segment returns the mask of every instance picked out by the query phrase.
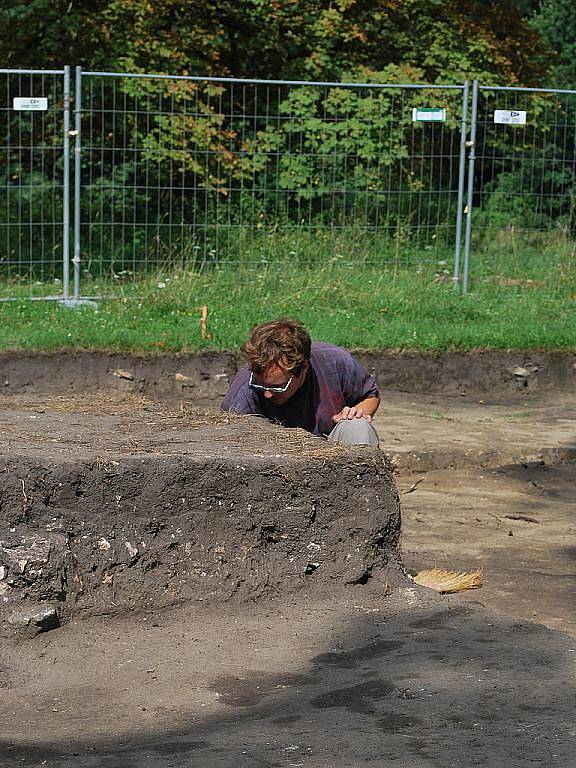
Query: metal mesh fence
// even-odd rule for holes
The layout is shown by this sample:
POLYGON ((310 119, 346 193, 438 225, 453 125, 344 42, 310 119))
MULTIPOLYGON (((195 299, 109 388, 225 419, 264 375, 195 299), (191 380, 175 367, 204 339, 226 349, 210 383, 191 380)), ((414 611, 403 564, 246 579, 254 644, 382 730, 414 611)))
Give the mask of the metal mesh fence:
POLYGON ((445 86, 283 82, 138 75, 76 71, 74 131, 70 131, 70 74, 68 67, 60 71, 0 71, 0 131, 0 297, 69 295, 69 238, 74 240, 74 293, 102 293, 117 285, 176 269, 205 270, 224 268, 246 274, 251 269, 339 264, 356 269, 366 266, 422 268, 431 264, 445 279, 459 279, 463 243, 463 286, 467 285, 469 268, 498 271, 505 260, 518 262, 519 269, 546 259, 553 248, 573 259, 576 224, 576 92, 474 85, 470 120, 468 84, 445 86), (70 136, 75 136, 74 228, 69 219, 70 136), (467 173, 467 208, 463 206, 467 173))
POLYGON ((66 177, 64 118, 66 71, 16 71, 0 70, 0 90, 3 94, 0 107, 0 296, 39 295, 62 292, 65 275, 65 241, 69 234, 65 221, 65 195, 66 177))
POLYGON ((545 262, 551 253, 564 249, 568 256, 574 253, 574 236, 576 232, 576 91, 550 91, 538 89, 503 88, 481 86, 475 89, 477 118, 475 122, 475 160, 472 172, 473 194, 470 201, 472 210, 471 265, 476 269, 501 269, 503 262, 516 262, 519 268, 533 274, 538 261, 545 262))
POLYGON ((82 137, 78 197, 80 201, 79 244, 82 283, 91 278, 106 283, 137 279, 160 269, 271 266, 278 264, 308 265, 332 260, 356 267, 368 264, 418 264, 433 260, 444 261, 452 270, 458 223, 457 209, 463 182, 461 148, 463 86, 429 87, 292 83, 117 75, 82 72, 81 105, 77 105, 82 137), (445 122, 413 122, 412 110, 417 107, 447 109, 445 122))

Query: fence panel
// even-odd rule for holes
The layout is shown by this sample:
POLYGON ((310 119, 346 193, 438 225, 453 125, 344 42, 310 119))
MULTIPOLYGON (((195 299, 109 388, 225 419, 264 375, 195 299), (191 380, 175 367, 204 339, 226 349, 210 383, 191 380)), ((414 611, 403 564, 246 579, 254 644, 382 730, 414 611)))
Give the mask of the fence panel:
POLYGON ((472 206, 471 269, 507 282, 513 279, 537 285, 539 269, 550 263, 550 259, 573 258, 576 229, 576 91, 511 88, 480 86, 477 91, 477 111, 475 149, 472 206))
MULTIPOLYGON (((74 244, 75 299, 82 290, 92 293, 175 269, 294 267, 338 263, 357 269, 367 265, 419 268, 432 264, 443 279, 459 278, 468 88, 464 86, 426 86, 258 81, 85 72, 76 71, 76 156, 74 244), (413 121, 413 109, 446 109, 442 122, 413 121)), ((505 279, 512 266, 528 275, 551 258, 573 258, 576 223, 576 92, 474 85, 475 143, 469 162, 469 186, 464 288, 467 282, 469 252, 474 256, 473 266, 505 279)), ((68 297, 69 227, 69 70, 0 70, 0 129, 4 138, 0 148, 0 297, 68 297)))
POLYGON ((37 297, 66 297, 69 239, 67 190, 69 181, 67 121, 69 117, 69 70, 0 70, 0 182, 0 298, 37 297))
POLYGON ((77 266, 83 290, 90 291, 174 269, 252 268, 343 263, 351 266, 440 264, 448 279, 452 278, 464 179, 462 123, 467 87, 399 86, 230 80, 81 72, 80 99, 76 106, 81 134, 76 196, 79 201, 77 266), (412 122, 415 107, 447 109, 445 122, 412 122))

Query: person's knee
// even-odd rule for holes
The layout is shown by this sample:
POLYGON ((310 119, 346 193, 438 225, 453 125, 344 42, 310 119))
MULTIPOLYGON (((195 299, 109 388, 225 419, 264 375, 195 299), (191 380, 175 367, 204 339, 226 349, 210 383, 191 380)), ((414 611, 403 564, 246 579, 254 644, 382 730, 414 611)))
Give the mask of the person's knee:
POLYGON ((345 445, 365 445, 377 447, 379 443, 378 436, 371 424, 366 418, 343 420, 337 424, 329 435, 329 439, 345 445))

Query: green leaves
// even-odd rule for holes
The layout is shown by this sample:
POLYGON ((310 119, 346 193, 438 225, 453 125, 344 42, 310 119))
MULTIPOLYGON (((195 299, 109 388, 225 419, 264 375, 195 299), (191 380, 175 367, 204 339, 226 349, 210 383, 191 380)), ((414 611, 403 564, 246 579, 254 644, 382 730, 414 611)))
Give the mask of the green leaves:
MULTIPOLYGON (((39 66, 38 51, 42 52, 42 67, 80 64, 92 69, 269 78, 340 80, 346 72, 359 72, 366 68, 380 71, 393 64, 405 69, 419 68, 424 79, 432 84, 481 76, 486 82, 533 85, 541 82, 549 65, 547 52, 538 31, 525 20, 521 3, 510 0, 488 3, 481 0, 352 0, 296 2, 292 0, 166 0, 155 2, 148 0, 23 0, 7 5, 0 13, 0 58, 13 67, 39 66)), ((565 65, 571 67, 574 39, 569 22, 574 20, 571 0, 545 2, 535 24, 555 48, 566 41, 565 65)))
POLYGON ((552 60, 552 82, 556 87, 565 88, 573 88, 576 81, 576 4, 571 0, 544 0, 530 22, 534 29, 538 31, 555 54, 552 60))

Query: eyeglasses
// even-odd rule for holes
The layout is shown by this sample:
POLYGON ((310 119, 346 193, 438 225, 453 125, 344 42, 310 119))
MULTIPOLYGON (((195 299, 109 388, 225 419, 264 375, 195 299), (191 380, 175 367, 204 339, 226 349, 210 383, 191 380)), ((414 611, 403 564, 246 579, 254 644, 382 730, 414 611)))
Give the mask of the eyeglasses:
POLYGON ((254 382, 254 375, 255 374, 251 373, 248 385, 252 388, 258 391, 268 392, 275 393, 282 393, 286 392, 290 385, 294 377, 289 378, 285 385, 281 386, 265 386, 254 382))

